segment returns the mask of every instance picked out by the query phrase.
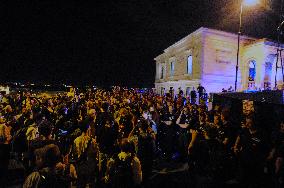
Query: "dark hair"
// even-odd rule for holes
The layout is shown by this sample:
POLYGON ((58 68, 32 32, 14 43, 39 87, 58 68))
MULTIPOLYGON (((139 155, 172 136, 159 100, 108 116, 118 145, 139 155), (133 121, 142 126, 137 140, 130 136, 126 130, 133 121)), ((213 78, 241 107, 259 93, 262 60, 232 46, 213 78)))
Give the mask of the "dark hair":
POLYGON ((126 138, 122 139, 120 143, 120 147, 121 151, 125 152, 128 153, 126 152, 133 153, 133 149, 134 149, 133 143, 129 142, 130 141, 126 138))
POLYGON ((102 109, 106 112, 107 112, 109 108, 109 104, 106 102, 105 101, 102 105, 102 109))
POLYGON ((207 113, 203 112, 202 111, 199 115, 199 117, 206 119, 206 117, 207 113))
POLYGON ((86 120, 81 123, 79 128, 81 131, 82 132, 86 133, 89 128, 89 122, 90 121, 86 120))
POLYGON ((52 131, 52 125, 49 121, 45 120, 44 120, 40 122, 39 125, 38 130, 40 135, 42 135, 46 137, 50 135, 52 131))
POLYGON ((54 167, 60 160, 61 154, 58 146, 53 144, 51 144, 44 147, 45 152, 44 159, 44 160, 47 167, 54 167))
POLYGON ((145 131, 149 128, 149 124, 148 124, 147 120, 142 119, 139 123, 139 127, 144 131, 145 131))
POLYGON ((230 116, 230 113, 229 109, 223 109, 221 113, 221 114, 224 118, 227 122, 228 121, 230 116))

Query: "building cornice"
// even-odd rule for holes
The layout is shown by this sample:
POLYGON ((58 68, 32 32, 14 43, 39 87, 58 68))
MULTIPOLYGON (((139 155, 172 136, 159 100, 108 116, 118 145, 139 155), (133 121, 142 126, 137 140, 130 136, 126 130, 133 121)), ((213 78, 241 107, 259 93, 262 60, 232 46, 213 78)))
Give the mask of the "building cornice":
MULTIPOLYGON (((167 53, 172 50, 180 46, 186 42, 192 37, 202 33, 207 34, 213 34, 221 36, 228 37, 232 38, 237 39, 238 35, 237 34, 224 31, 220 31, 220 30, 203 27, 200 28, 186 36, 167 48, 162 52, 165 52, 159 55, 155 58, 153 59, 156 61, 159 59, 163 58, 164 54, 167 53)), ((241 40, 257 40, 256 38, 250 37, 243 35, 241 36, 241 40)))

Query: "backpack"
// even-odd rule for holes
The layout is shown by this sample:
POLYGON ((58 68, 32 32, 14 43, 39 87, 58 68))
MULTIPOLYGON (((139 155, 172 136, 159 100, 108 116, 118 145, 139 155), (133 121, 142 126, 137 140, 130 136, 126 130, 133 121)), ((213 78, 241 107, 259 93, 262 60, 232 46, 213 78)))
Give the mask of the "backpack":
POLYGON ((78 177, 83 183, 89 183, 97 180, 95 180, 95 179, 97 175, 98 168, 97 167, 97 161, 94 161, 94 158, 89 156, 89 152, 91 151, 92 139, 90 139, 85 150, 78 159, 76 159, 71 163, 74 163, 78 177))
POLYGON ((27 142, 26 133, 28 129, 28 127, 24 127, 22 128, 17 131, 16 132, 14 136, 13 135, 12 144, 13 148, 11 149, 15 152, 18 152, 19 153, 27 151, 28 147, 27 142))
POLYGON ((65 173, 56 174, 55 170, 47 169, 49 170, 43 169, 38 171, 40 175, 40 180, 38 186, 40 188, 68 188, 70 184, 71 181, 69 176, 67 174, 70 170, 70 166, 69 168, 67 167, 65 171, 65 173))
POLYGON ((141 133, 138 137, 138 153, 139 159, 145 159, 152 158, 154 154, 154 144, 153 139, 150 133, 141 133))
POLYGON ((133 157, 132 155, 128 157, 124 160, 125 161, 119 159, 118 155, 114 160, 114 163, 110 171, 110 181, 111 187, 116 188, 130 188, 134 187, 133 172, 132 163, 133 157))

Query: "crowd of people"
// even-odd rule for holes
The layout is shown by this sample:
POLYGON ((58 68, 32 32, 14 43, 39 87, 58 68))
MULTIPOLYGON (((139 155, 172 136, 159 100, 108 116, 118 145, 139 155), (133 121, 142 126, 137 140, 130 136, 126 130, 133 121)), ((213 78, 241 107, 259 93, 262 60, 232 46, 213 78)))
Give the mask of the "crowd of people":
POLYGON ((153 173, 153 168, 161 161, 187 163, 189 176, 194 187, 222 187, 236 185, 240 187, 283 187, 284 175, 284 121, 280 121, 276 129, 272 132, 263 131, 258 125, 253 112, 249 111, 241 114, 243 121, 239 123, 232 121, 230 109, 217 105, 212 110, 208 110, 205 102, 201 99, 199 105, 195 104, 196 100, 184 96, 182 91, 175 97, 169 94, 160 97, 150 90, 144 91, 115 87, 110 90, 99 89, 80 93, 76 92, 72 95, 61 94, 51 97, 34 97, 28 92, 1 95, 0 113, 0 185, 7 187, 14 185, 21 185, 25 188, 46 187, 113 187, 117 188, 144 187, 149 187, 153 173))

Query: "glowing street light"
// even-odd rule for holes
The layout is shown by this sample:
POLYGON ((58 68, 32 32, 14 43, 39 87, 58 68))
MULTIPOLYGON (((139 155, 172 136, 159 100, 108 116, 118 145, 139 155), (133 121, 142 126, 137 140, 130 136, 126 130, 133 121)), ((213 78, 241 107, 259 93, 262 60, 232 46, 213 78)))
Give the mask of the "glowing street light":
POLYGON ((235 81, 235 93, 237 90, 237 81, 239 65, 239 60, 240 44, 240 38, 242 34, 242 20, 243 6, 253 6, 258 4, 259 2, 259 0, 240 0, 240 7, 239 20, 239 24, 238 39, 237 56, 236 70, 235 81))

